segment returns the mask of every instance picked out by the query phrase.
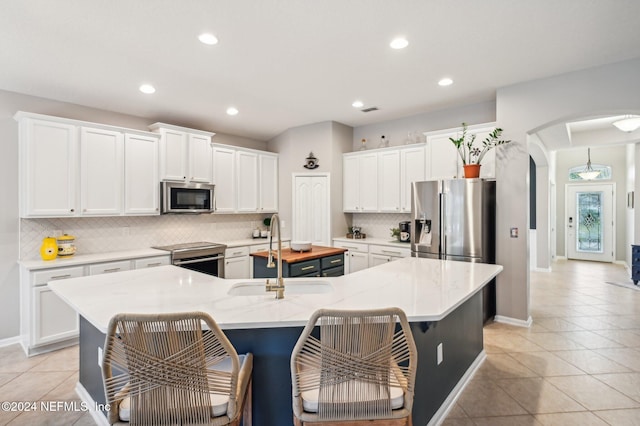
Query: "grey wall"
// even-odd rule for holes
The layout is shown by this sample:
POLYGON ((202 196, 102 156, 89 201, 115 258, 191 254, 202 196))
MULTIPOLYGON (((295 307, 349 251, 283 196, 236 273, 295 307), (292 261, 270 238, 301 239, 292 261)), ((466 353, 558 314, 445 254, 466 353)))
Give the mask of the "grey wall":
MULTIPOLYGON (((626 169, 627 164, 626 157, 626 146, 622 145, 603 147, 591 147, 591 158, 593 163, 612 166, 612 180, 594 181, 600 183, 616 183, 616 215, 615 219, 616 227, 616 237, 615 260, 625 261, 627 242, 626 203, 626 169)), ((557 212, 555 225, 557 230, 556 251, 559 256, 566 257, 566 216, 565 205, 566 183, 581 183, 568 180, 568 170, 572 167, 585 165, 587 160, 587 148, 558 151, 556 155, 556 175, 557 189, 556 206, 557 212)))
MULTIPOLYGON (((87 107, 4 91, 0 91, 0 144, 2 151, 0 158, 0 178, 3 183, 0 187, 0 254, 0 340, 16 337, 19 333, 19 273, 17 263, 19 256, 18 184, 18 123, 13 120, 13 115, 19 110, 135 129, 147 130, 147 126, 152 123, 145 119, 87 107)), ((214 141, 221 143, 260 149, 266 149, 266 142, 259 141, 222 134, 215 134, 214 141)), ((214 132, 216 129, 200 129, 214 132)))

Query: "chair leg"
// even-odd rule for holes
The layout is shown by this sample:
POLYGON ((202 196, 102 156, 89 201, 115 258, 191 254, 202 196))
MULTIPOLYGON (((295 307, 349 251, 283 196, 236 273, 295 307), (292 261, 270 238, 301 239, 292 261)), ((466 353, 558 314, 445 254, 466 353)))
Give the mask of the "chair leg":
POLYGON ((252 426, 252 379, 249 379, 245 396, 243 411, 242 416, 242 422, 243 426, 252 426))

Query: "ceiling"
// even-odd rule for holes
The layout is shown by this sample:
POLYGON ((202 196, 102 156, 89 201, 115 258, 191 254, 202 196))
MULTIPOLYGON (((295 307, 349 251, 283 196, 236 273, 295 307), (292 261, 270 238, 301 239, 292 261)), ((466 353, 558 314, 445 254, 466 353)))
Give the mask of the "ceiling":
POLYGON ((492 99, 499 87, 599 65, 640 57, 637 17, 640 13, 639 0, 541 0, 531 1, 495 0, 321 0, 179 0, 64 0, 3 0, 0 18, 0 89, 78 104, 186 126, 264 140, 272 138, 288 128, 330 120, 356 126, 492 99), (196 37, 206 30, 219 38, 219 44, 206 47, 196 37), (388 43, 399 34, 409 39, 408 48, 393 51, 388 43), (357 99, 380 110, 366 113, 350 105, 357 99), (137 91, 142 83, 152 83, 158 90, 150 96, 137 91), (443 77, 451 77, 455 84, 442 88, 436 83, 443 77), (230 117, 224 111, 234 105, 240 113, 230 117))

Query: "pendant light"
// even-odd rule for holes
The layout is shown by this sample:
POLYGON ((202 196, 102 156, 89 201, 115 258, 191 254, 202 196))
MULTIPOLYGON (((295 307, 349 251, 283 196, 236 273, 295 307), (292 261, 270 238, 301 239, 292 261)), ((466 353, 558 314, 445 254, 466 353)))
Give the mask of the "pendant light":
POLYGON ((577 174, 583 179, 586 180, 591 180, 595 178, 600 174, 600 170, 594 170, 591 165, 590 154, 590 148, 588 148, 588 160, 585 169, 577 174))
POLYGON ((640 117, 636 116, 626 115, 624 118, 619 120, 612 123, 615 127, 622 131, 627 132, 632 132, 640 127, 640 117))

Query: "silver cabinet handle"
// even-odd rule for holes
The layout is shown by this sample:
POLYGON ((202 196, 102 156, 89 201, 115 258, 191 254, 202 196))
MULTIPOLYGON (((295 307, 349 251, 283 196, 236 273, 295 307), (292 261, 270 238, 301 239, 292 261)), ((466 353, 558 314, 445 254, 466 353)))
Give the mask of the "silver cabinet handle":
POLYGON ((384 253, 395 255, 401 256, 401 253, 400 252, 385 250, 381 250, 383 254, 384 253))
POLYGON ((64 275, 52 276, 51 278, 52 280, 63 279, 71 277, 71 274, 66 274, 64 275))
POLYGON ((155 262, 157 263, 148 263, 147 266, 148 267, 160 266, 163 263, 159 262, 155 262))
POLYGON ((301 268, 302 271, 313 269, 315 269, 315 266, 311 265, 312 266, 309 266, 301 268))
POLYGON ((332 264, 336 263, 340 263, 343 261, 340 259, 336 259, 329 262, 332 264))
POLYGON ((122 268, 116 267, 118 268, 112 268, 103 270, 103 273, 107 273, 116 272, 120 270, 122 268))

